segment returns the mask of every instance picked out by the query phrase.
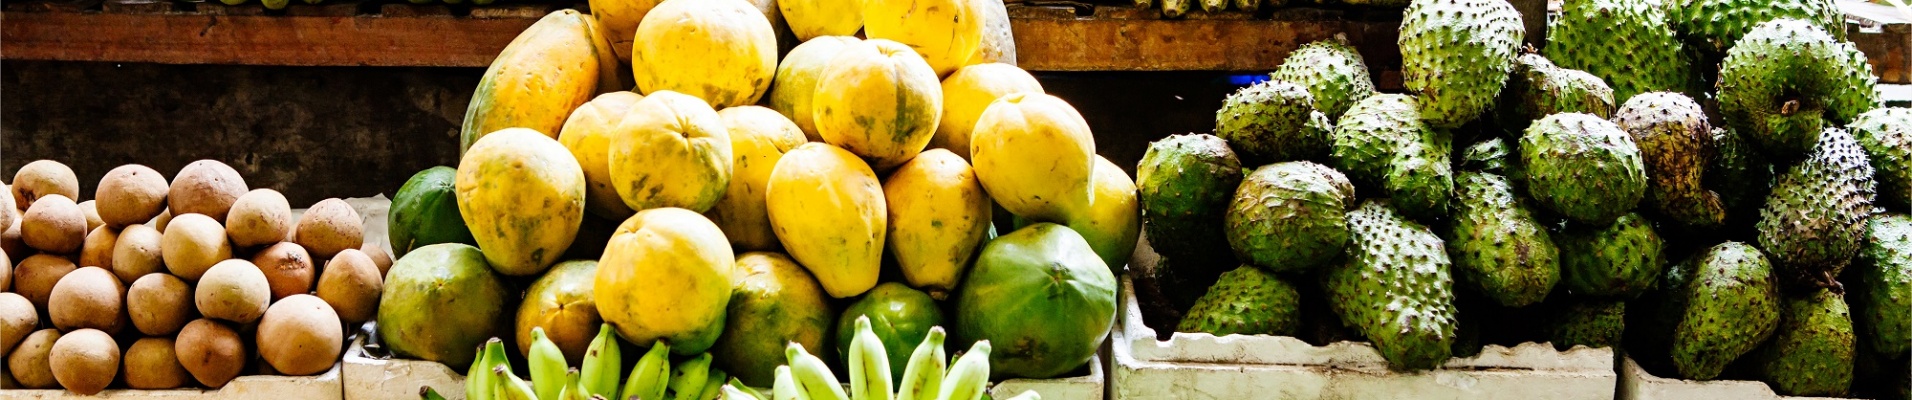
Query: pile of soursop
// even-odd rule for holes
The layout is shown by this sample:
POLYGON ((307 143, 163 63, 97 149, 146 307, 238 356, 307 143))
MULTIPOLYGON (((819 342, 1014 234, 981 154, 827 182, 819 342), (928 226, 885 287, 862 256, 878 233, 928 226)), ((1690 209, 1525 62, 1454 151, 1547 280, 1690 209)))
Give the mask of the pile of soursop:
POLYGON ((1136 171, 1147 239, 1163 259, 1153 270, 1137 271, 1138 293, 1154 300, 1176 331, 1293 336, 1315 342, 1367 340, 1398 370, 1422 370, 1477 353, 1483 345, 1546 341, 1563 350, 1578 345, 1619 348, 1657 374, 1692 379, 1758 379, 1787 395, 1905 397, 1912 342, 1912 194, 1912 109, 1882 107, 1866 57, 1843 39, 1843 21, 1831 0, 1692 0, 1667 3, 1624 0, 1566 0, 1541 51, 1523 47, 1522 17, 1504 0, 1414 0, 1406 9, 1399 36, 1404 93, 1378 93, 1360 54, 1336 40, 1298 48, 1269 79, 1227 97, 1213 134, 1176 135, 1151 144, 1136 171))

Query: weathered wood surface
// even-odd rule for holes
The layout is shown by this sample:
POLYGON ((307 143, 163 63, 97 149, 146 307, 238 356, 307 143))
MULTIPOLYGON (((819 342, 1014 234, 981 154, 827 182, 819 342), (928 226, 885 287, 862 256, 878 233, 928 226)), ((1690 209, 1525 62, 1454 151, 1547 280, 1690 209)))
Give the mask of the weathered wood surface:
POLYGON ((1848 17, 1848 38, 1865 54, 1882 83, 1904 84, 1912 83, 1912 58, 1908 58, 1908 52, 1912 52, 1912 18, 1890 6, 1855 0, 1840 0, 1838 4, 1848 17))

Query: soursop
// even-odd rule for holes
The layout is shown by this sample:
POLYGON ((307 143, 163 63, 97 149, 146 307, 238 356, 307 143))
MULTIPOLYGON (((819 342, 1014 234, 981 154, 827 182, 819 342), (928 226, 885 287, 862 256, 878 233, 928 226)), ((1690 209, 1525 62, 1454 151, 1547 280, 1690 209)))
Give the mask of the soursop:
POLYGON ((1718 194, 1702 186, 1707 163, 1713 157, 1711 127, 1700 105, 1685 95, 1669 92, 1650 92, 1628 99, 1613 119, 1627 132, 1640 148, 1650 182, 1645 200, 1659 214, 1688 227, 1711 228, 1722 224, 1727 213, 1718 194))
POLYGON ((1620 345, 1625 326, 1626 302, 1608 299, 1578 299, 1557 298, 1548 301, 1548 319, 1546 328, 1548 339, 1556 349, 1564 351, 1576 346, 1599 347, 1614 347, 1620 345))
POLYGON ((1779 176, 1761 211, 1757 225, 1758 243, 1777 264, 1782 278, 1794 283, 1808 283, 1830 287, 1838 284, 1833 280, 1864 244, 1867 217, 1871 214, 1875 190, 1873 171, 1862 149, 1848 133, 1831 127, 1823 131, 1809 157, 1779 176))
POLYGON ((1671 360, 1681 376, 1689 379, 1706 380, 1715 378, 1731 363, 1766 341, 1778 327, 1779 297, 1770 262, 1757 248, 1738 242, 1727 242, 1710 248, 1684 263, 1671 269, 1663 282, 1669 292, 1662 307, 1675 317, 1671 334, 1671 360))
POLYGON ((1854 263, 1850 273, 1853 277, 1846 287, 1862 336, 1881 357, 1896 358, 1912 352, 1912 319, 1907 318, 1912 312, 1912 218, 1904 214, 1882 214, 1871 217, 1867 243, 1854 263))
POLYGON ((1308 271, 1325 264, 1340 256, 1349 236, 1345 215, 1356 203, 1354 187, 1343 174, 1323 165, 1305 161, 1271 164, 1255 169, 1238 188, 1224 218, 1227 241, 1238 258, 1248 263, 1276 272, 1308 271))
POLYGON ((1216 134, 1227 141, 1250 166, 1283 161, 1318 159, 1327 154, 1330 128, 1324 115, 1314 109, 1314 100, 1305 87, 1287 81, 1269 80, 1241 89, 1227 97, 1222 108, 1216 113, 1216 134))
POLYGON ((1500 124, 1506 131, 1517 135, 1534 121, 1549 115, 1572 112, 1590 114, 1604 118, 1612 117, 1616 107, 1614 93, 1601 79, 1584 71, 1562 68, 1540 55, 1531 53, 1518 56, 1514 70, 1500 96, 1500 101, 1496 111, 1500 124))
POLYGON ((1362 56, 1352 46, 1337 40, 1323 40, 1306 44, 1292 52, 1271 75, 1272 79, 1302 84, 1313 97, 1315 108, 1325 114, 1329 120, 1337 120, 1355 103, 1376 93, 1376 88, 1362 56))
POLYGON ((1596 225, 1606 225, 1635 207, 1645 194, 1647 183, 1645 168, 1640 151, 1629 135, 1616 124, 1592 115, 1576 113, 1565 113, 1548 116, 1534 123, 1520 139, 1521 162, 1525 170, 1524 185, 1528 194, 1542 206, 1574 221, 1596 225))
POLYGON ((1637 296, 1652 288, 1665 269, 1663 240, 1648 220, 1637 213, 1631 213, 1622 216, 1610 225, 1595 227, 1575 226, 1561 233, 1556 241, 1560 254, 1560 268, 1564 287, 1574 295, 1631 298, 1637 296))
POLYGON ((1524 172, 1519 164, 1519 151, 1512 145, 1516 142, 1499 138, 1491 138, 1469 146, 1463 150, 1459 166, 1463 170, 1498 174, 1505 177, 1516 186, 1520 186, 1520 181, 1524 176, 1524 172))
POLYGON ((1455 335, 1455 315, 1453 281, 1449 273, 1450 263, 1440 239, 1424 226, 1408 220, 1393 210, 1386 200, 1369 200, 1347 215, 1351 236, 1345 262, 1326 268, 1322 285, 1331 306, 1344 324, 1354 328, 1368 338, 1395 370, 1423 370, 1437 367, 1449 358, 1455 335))
POLYGON ((1855 359, 1855 337, 1847 304, 1840 295, 1826 289, 1818 289, 1805 296, 1786 298, 1781 308, 1779 323, 1773 338, 1753 354, 1754 372, 1781 394, 1791 396, 1844 397, 1851 386, 1855 359))
POLYGON ((1665 4, 1669 20, 1677 32, 1693 47, 1705 53, 1714 55, 1725 53, 1759 24, 1782 18, 1803 20, 1823 31, 1832 32, 1835 38, 1843 40, 1845 31, 1843 15, 1832 0, 1669 0, 1665 4))
POLYGON ((1242 166, 1234 151, 1220 137, 1204 134, 1174 135, 1151 144, 1136 168, 1137 193, 1142 211, 1144 230, 1153 250, 1177 261, 1177 271, 1163 271, 1204 286, 1236 263, 1232 260, 1223 230, 1223 218, 1234 192, 1243 178, 1242 166), (1230 260, 1210 262, 1219 256, 1230 260))
POLYGON ((1183 317, 1176 328, 1177 332, 1204 332, 1219 336, 1234 334, 1253 335, 1257 334, 1291 336, 1300 329, 1300 297, 1295 286, 1267 271, 1250 265, 1243 265, 1222 275, 1183 317))
POLYGON ((1811 150, 1820 131, 1829 126, 1828 122, 1845 123, 1878 106, 1879 100, 1875 89, 1876 81, 1864 56, 1852 44, 1839 41, 1824 29, 1805 21, 1790 19, 1777 19, 1757 25, 1727 52, 1720 71, 1718 96, 1721 113, 1736 131, 1746 134, 1770 156, 1785 160, 1795 160, 1811 150))
POLYGON ((1380 197, 1392 198, 1393 205, 1404 214, 1421 219, 1439 218, 1445 214, 1446 205, 1453 188, 1451 164, 1452 138, 1448 132, 1430 127, 1418 116, 1415 98, 1396 94, 1379 94, 1357 102, 1337 123, 1333 132, 1331 154, 1337 169, 1343 171, 1360 187, 1380 189, 1380 197))
POLYGON ((1858 116, 1848 127, 1867 153, 1874 169, 1879 202, 1888 208, 1903 212, 1912 212, 1912 109, 1900 107, 1877 108, 1858 116))
POLYGON ((1491 108, 1507 79, 1524 36, 1522 17, 1507 0, 1417 0, 1409 4, 1403 17, 1398 42, 1402 55, 1402 85, 1417 96, 1419 113, 1428 124, 1443 129, 1456 128, 1481 116, 1491 108))
POLYGON ((1714 188, 1720 197, 1728 222, 1738 219, 1742 222, 1751 222, 1770 192, 1774 176, 1773 168, 1745 136, 1724 127, 1715 127, 1710 136, 1715 150, 1702 179, 1705 186, 1714 188))
POLYGON ((1453 204, 1454 212, 1446 240, 1448 254, 1462 283, 1477 290, 1501 305, 1511 307, 1522 307, 1543 301, 1560 279, 1559 254, 1545 227, 1538 222, 1507 180, 1499 175, 1468 172, 1462 172, 1457 180, 1453 204))
POLYGON ((1692 87, 1693 70, 1681 43, 1667 20, 1666 12, 1654 2, 1634 0, 1567 0, 1562 3, 1560 14, 1548 30, 1545 55, 1561 67, 1582 70, 1604 80, 1613 89, 1613 101, 1625 103, 1637 94, 1656 91, 1686 91, 1692 87))

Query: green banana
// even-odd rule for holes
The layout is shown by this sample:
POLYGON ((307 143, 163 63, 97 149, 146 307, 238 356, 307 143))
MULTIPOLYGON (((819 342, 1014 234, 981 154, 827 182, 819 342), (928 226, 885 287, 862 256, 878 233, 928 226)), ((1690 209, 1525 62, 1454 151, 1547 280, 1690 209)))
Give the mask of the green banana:
POLYGON ((987 340, 977 342, 954 362, 939 391, 938 400, 975 400, 981 398, 986 392, 990 370, 988 359, 992 347, 987 340))
POLYGON ((1040 394, 1032 390, 1028 390, 1005 400, 1040 400, 1041 398, 1040 394))
POLYGON ((672 395, 672 400, 696 400, 709 378, 710 366, 713 357, 708 353, 702 353, 673 367, 668 383, 668 388, 672 395))
POLYGON ((496 380, 494 383, 500 396, 495 400, 535 400, 539 399, 529 383, 512 373, 507 366, 499 365, 492 370, 496 380))
POLYGON ((897 395, 897 400, 933 400, 938 394, 947 369, 947 360, 941 355, 947 333, 939 326, 930 329, 923 341, 912 353, 905 370, 897 395))
POLYGON ((791 368, 787 365, 780 365, 775 370, 775 377, 774 384, 772 388, 772 400, 808 400, 808 397, 803 394, 792 375, 791 368))
POLYGON ((728 386, 737 390, 745 393, 759 399, 769 399, 770 397, 765 395, 760 391, 743 383, 735 377, 730 377, 723 386, 728 386))
POLYGON ((894 399, 893 384, 887 351, 874 331, 867 315, 860 315, 856 321, 856 330, 851 342, 849 360, 852 400, 890 400, 894 399))
POLYGON ((430 386, 421 386, 420 391, 420 396, 421 400, 446 400, 446 398, 430 386))
POLYGON ((634 398, 638 400, 662 400, 668 387, 672 367, 669 363, 669 344, 662 340, 658 340, 635 365, 625 383, 619 398, 628 400, 634 398))
POLYGON ((496 379, 491 370, 503 365, 507 370, 510 365, 501 339, 494 337, 486 342, 467 374, 466 390, 468 400, 497 400, 495 393, 496 379))
POLYGON ((529 377, 539 399, 557 399, 560 393, 567 383, 564 379, 565 372, 569 368, 562 352, 554 342, 550 340, 541 327, 534 327, 531 332, 532 343, 526 356, 529 369, 529 377))
POLYGON ((805 351, 802 345, 791 341, 786 348, 787 363, 791 368, 791 373, 801 392, 810 400, 850 400, 838 381, 823 360, 805 351))
POLYGON ((723 395, 722 397, 727 400, 759 400, 759 398, 752 394, 730 385, 724 385, 722 388, 723 395))
POLYGON ((586 354, 581 363, 579 380, 589 395, 600 395, 610 398, 618 398, 619 383, 623 375, 621 370, 622 366, 621 351, 615 331, 609 323, 602 325, 599 333, 588 346, 586 354))
POLYGON ((580 378, 581 374, 578 368, 568 368, 565 378, 564 386, 561 389, 559 396, 556 400, 588 400, 590 395, 587 389, 585 389, 580 378))
POLYGON ((709 377, 704 384, 703 388, 699 390, 695 400, 717 400, 721 395, 722 387, 730 377, 722 369, 711 368, 709 377))

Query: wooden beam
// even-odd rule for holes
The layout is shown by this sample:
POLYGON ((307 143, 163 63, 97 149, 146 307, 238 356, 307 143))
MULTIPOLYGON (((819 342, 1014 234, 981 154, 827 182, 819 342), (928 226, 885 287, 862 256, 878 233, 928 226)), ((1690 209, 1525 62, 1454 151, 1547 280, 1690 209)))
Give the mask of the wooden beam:
POLYGON ((1279 10, 1269 18, 1252 18, 1238 13, 1213 15, 1191 12, 1190 19, 1162 20, 1158 11, 1121 7, 1097 6, 1091 16, 1076 16, 1071 9, 1047 7, 1012 7, 1012 23, 1021 68, 1043 71, 1169 71, 1182 70, 1263 71, 1275 68, 1293 50, 1306 43, 1340 36, 1356 46, 1373 63, 1398 65, 1399 52, 1395 45, 1398 34, 1399 12, 1378 19, 1331 10, 1296 8, 1279 10))
POLYGON ((520 18, 467 18, 437 17, 220 15, 206 14, 129 14, 90 12, 36 12, 0 11, 0 55, 7 59, 164 63, 169 64, 236 64, 282 66, 408 66, 463 67, 486 66, 504 46, 536 19, 520 18))

